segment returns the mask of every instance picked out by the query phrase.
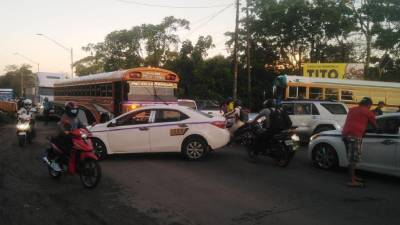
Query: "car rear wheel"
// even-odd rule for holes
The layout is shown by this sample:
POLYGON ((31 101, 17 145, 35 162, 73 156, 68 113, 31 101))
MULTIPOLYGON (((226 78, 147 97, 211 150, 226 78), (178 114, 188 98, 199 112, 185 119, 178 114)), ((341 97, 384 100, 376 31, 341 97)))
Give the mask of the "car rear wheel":
POLYGON ((313 164, 318 167, 322 169, 326 169, 327 170, 335 168, 338 166, 338 158, 337 154, 335 150, 331 145, 325 144, 320 144, 315 147, 313 151, 313 164))
POLYGON ((206 153, 207 155, 208 146, 206 142, 203 138, 195 136, 193 136, 185 140, 182 146, 182 152, 185 157, 189 160, 199 160, 205 157, 206 153))

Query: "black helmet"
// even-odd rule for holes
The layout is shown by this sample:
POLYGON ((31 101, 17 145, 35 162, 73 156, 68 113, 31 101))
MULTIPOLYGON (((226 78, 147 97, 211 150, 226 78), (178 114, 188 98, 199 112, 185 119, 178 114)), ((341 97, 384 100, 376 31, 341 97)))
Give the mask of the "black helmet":
POLYGON ((242 106, 242 101, 238 99, 236 101, 235 99, 234 105, 235 107, 242 106))
POLYGON ((70 101, 65 103, 65 113, 70 117, 76 117, 78 114, 78 108, 76 103, 72 101, 70 101))
POLYGON ((274 99, 268 99, 263 102, 263 107, 266 108, 275 107, 276 104, 275 103, 274 99))
POLYGON ((233 98, 232 97, 228 97, 226 100, 227 104, 228 103, 233 101, 233 98))
POLYGON ((372 105, 373 103, 372 99, 369 97, 365 97, 360 101, 360 105, 372 105))

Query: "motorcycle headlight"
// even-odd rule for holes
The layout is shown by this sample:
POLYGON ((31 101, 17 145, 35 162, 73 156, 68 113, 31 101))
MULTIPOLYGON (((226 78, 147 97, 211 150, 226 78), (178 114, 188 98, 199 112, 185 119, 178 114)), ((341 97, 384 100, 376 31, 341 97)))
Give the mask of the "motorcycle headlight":
POLYGON ((300 141, 300 138, 297 134, 293 134, 291 137, 292 140, 296 142, 300 141))
POLYGON ((30 126, 29 124, 17 124, 17 129, 20 130, 28 130, 30 126))

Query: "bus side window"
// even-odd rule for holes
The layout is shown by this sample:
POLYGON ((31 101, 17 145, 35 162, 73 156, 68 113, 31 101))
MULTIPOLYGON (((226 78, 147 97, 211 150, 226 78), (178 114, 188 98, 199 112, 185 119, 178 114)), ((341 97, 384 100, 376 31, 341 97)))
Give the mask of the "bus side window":
POLYGON ((322 100, 323 98, 323 90, 322 88, 314 87, 310 87, 309 99, 322 100))
POLYGON ((101 91, 100 86, 98 83, 96 86, 96 96, 101 96, 101 91))
POLYGON ((101 87, 101 96, 104 97, 107 95, 107 91, 106 88, 107 88, 105 84, 103 84, 99 87, 101 87))
POLYGON ((341 100, 344 101, 353 101, 353 91, 349 90, 342 90, 341 93, 341 100))
POLYGON ((325 91, 325 99, 328 100, 338 100, 338 89, 332 88, 326 88, 325 91))
POLYGON ((108 84, 106 85, 107 91, 105 92, 107 92, 106 96, 111 97, 112 97, 112 84, 108 84))

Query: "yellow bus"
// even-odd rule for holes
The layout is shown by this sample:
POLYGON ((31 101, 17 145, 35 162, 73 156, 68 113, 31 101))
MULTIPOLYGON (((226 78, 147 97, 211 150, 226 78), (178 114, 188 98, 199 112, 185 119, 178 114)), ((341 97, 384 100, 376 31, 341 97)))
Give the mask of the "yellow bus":
POLYGON ((371 97, 375 105, 380 101, 385 102, 385 111, 397 111, 400 104, 400 83, 390 82, 371 81, 359 80, 348 80, 324 78, 314 78, 298 76, 286 76, 284 81, 283 90, 276 92, 281 93, 279 97, 286 100, 293 99, 329 100, 334 101, 340 101, 346 103, 350 107, 358 104, 361 99, 366 96, 371 97))
POLYGON ((140 67, 124 70, 83 76, 78 78, 70 79, 55 83, 55 91, 54 102, 61 113, 63 104, 67 101, 75 101, 85 113, 89 124, 96 122, 103 122, 108 119, 142 106, 158 104, 178 104, 177 97, 177 91, 179 80, 179 76, 175 73, 171 71, 159 68, 149 67, 140 67))

